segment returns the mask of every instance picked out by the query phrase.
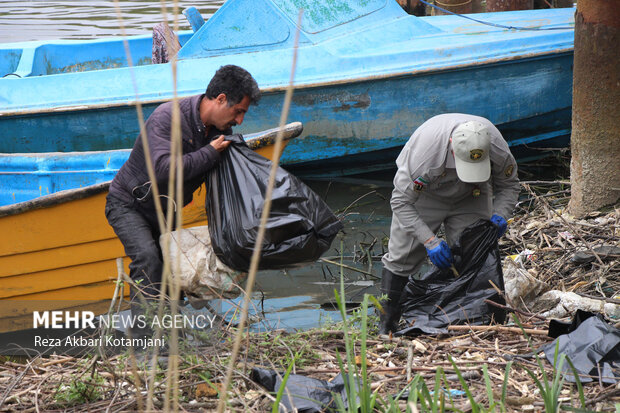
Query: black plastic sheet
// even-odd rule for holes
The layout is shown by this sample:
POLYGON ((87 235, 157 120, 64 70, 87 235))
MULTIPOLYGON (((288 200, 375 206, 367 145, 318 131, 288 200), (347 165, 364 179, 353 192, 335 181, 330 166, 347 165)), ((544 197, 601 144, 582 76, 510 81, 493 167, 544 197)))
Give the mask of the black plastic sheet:
MULTIPOLYGON (((206 207, 209 229, 215 253, 222 262, 238 271, 248 271, 258 231, 272 163, 267 159, 248 148, 240 135, 232 135, 226 138, 233 143, 222 154, 220 165, 209 172, 206 179, 207 186, 206 207)), ((274 188, 270 215, 267 223, 259 269, 278 269, 315 261, 328 249, 337 233, 342 229, 342 225, 322 199, 298 179, 283 169, 278 167, 274 188)))
MULTIPOLYGON (((323 380, 315 379, 299 375, 291 374, 287 381, 281 402, 287 411, 297 411, 301 413, 311 413, 335 410, 336 406, 335 395, 339 394, 346 407, 348 402, 345 377, 341 373, 330 382, 323 380)), ((276 393, 280 388, 284 374, 279 374, 272 370, 257 368, 253 368, 251 376, 252 380, 264 387, 267 391, 276 393)))
POLYGON ((493 282, 500 290, 504 290, 504 284, 500 257, 497 242, 497 227, 488 220, 480 220, 464 230, 452 250, 459 277, 456 278, 451 269, 441 270, 435 267, 420 279, 409 278, 401 303, 404 318, 409 326, 395 333, 399 335, 432 334, 446 333, 449 324, 488 324, 492 319, 501 324, 505 318, 505 311, 485 303, 486 299, 502 304, 506 303, 489 281, 493 282))
MULTIPOLYGON (((591 382, 595 376, 605 383, 616 383, 620 374, 620 330, 604 321, 601 316, 578 310, 571 324, 565 324, 554 320, 550 321, 549 332, 550 337, 558 336, 555 340, 542 348, 548 361, 553 364, 557 344, 558 346, 558 354, 565 354, 571 361, 580 376, 580 382, 591 382)), ((562 367, 567 374, 566 378, 570 381, 575 381, 569 365, 566 361, 562 367)))

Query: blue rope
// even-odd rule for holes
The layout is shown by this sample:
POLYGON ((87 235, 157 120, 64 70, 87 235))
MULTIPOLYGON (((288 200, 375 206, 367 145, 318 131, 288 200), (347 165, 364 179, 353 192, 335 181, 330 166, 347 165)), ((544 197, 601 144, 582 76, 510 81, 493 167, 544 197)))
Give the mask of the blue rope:
POLYGON ((549 30, 573 30, 575 27, 559 27, 541 28, 519 27, 513 26, 509 26, 487 22, 470 17, 447 10, 434 4, 432 4, 424 0, 417 0, 422 3, 447 13, 471 20, 481 24, 487 25, 500 28, 516 30, 530 30, 534 31, 549 30))

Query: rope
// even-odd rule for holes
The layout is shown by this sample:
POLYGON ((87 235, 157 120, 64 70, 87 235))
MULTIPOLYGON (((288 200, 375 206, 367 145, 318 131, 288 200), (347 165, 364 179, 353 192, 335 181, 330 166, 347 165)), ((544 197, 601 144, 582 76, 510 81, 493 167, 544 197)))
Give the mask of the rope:
POLYGON ((493 23, 487 22, 467 16, 457 13, 448 10, 434 4, 432 4, 424 0, 417 0, 429 6, 442 11, 446 13, 454 15, 470 20, 474 21, 478 23, 495 27, 514 30, 529 30, 533 31, 556 30, 574 30, 574 27, 555 27, 543 28, 525 27, 509 26, 493 23))

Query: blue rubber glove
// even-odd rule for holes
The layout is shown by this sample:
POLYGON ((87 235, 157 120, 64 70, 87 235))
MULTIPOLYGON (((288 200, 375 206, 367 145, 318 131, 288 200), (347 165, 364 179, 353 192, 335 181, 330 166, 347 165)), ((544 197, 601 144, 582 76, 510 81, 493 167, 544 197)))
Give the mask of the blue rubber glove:
POLYGON ((490 218, 491 222, 498 227, 498 233, 497 238, 499 238, 506 232, 507 226, 507 222, 502 216, 495 214, 490 218))
POLYGON ((424 245, 427 250, 427 253, 432 263, 441 269, 446 269, 450 267, 454 262, 451 250, 447 243, 443 240, 439 239, 435 237, 431 237, 424 245))

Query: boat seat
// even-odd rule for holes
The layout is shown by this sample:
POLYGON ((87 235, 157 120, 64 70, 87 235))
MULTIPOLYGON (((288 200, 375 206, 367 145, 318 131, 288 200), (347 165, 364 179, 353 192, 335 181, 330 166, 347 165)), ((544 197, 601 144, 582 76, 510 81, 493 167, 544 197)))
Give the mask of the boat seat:
POLYGON ((175 56, 181 47, 179 40, 175 33, 170 28, 167 24, 162 22, 157 24, 153 27, 152 64, 167 63, 170 59, 175 56))

